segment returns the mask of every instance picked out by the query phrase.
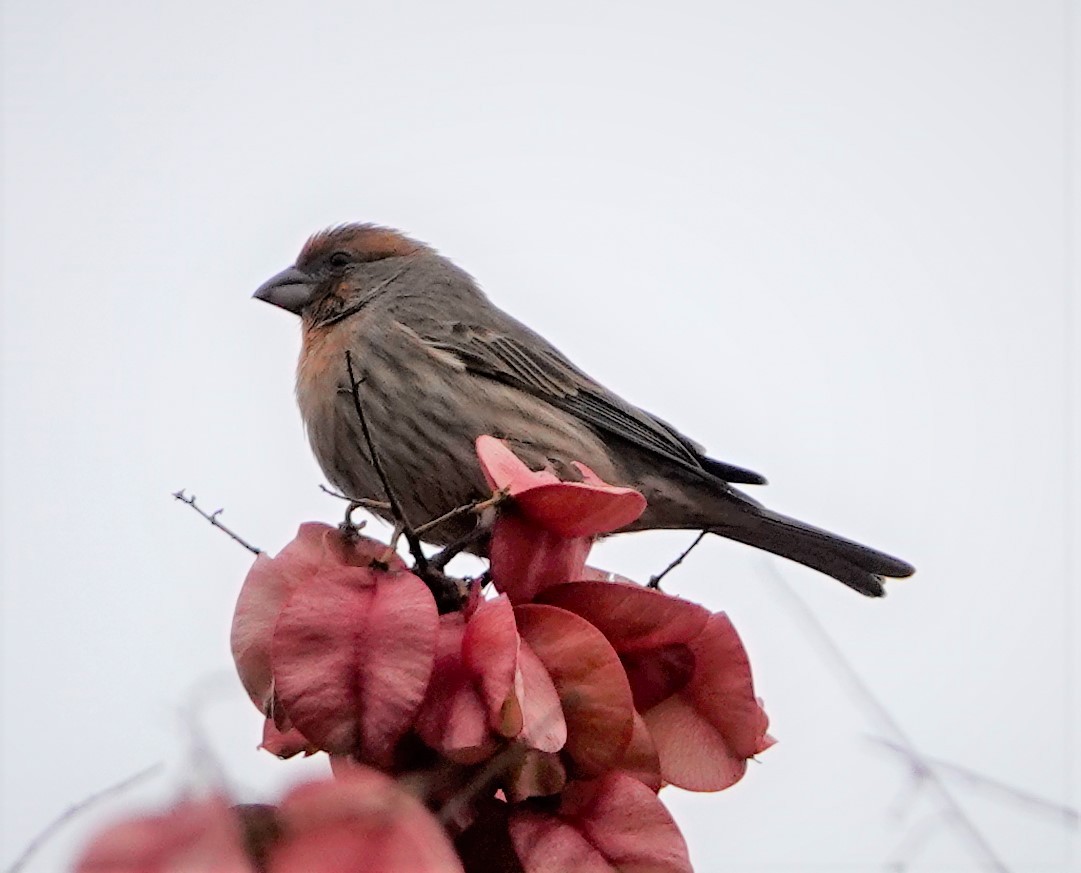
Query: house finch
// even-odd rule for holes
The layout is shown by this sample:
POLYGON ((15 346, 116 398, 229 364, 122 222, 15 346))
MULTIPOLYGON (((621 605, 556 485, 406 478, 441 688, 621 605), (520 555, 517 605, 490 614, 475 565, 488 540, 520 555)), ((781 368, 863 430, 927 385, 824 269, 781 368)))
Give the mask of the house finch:
MULTIPOLYGON (((574 460, 589 466, 605 481, 638 489, 649 502, 645 513, 627 529, 703 529, 816 568, 868 596, 883 595, 882 577, 907 577, 915 570, 904 561, 767 509, 729 483, 765 484, 760 474, 708 458, 703 448, 665 422, 627 402, 586 375, 543 338, 493 305, 469 275, 427 246, 388 228, 354 223, 318 233, 305 244, 295 264, 263 284, 253 295, 302 317, 303 341, 297 372, 297 397, 314 453, 327 478, 348 496, 382 500, 385 494, 371 462, 350 392, 344 353, 349 349, 355 362, 361 402, 388 480, 412 525, 423 523, 490 493, 473 449, 476 436, 488 433, 505 440, 532 469, 550 468, 562 478, 577 477, 574 460)), ((461 516, 425 534, 432 543, 446 544, 467 533, 472 522, 461 516)))

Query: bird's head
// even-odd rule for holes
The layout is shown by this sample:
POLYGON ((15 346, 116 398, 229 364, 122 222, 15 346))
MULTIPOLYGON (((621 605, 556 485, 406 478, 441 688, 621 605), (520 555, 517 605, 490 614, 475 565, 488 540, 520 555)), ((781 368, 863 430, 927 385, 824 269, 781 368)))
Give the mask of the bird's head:
POLYGON ((363 288, 366 280, 372 278, 372 265, 390 259, 406 258, 428 249, 424 245, 394 230, 371 224, 350 224, 336 227, 317 233, 306 242, 294 265, 278 273, 258 288, 253 296, 298 315, 302 315, 333 299, 340 305, 363 288))

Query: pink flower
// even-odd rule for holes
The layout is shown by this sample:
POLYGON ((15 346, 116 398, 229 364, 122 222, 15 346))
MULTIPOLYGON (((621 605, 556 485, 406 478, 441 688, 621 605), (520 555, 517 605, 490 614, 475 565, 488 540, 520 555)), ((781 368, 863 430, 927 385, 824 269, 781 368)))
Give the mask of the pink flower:
POLYGON ((501 511, 494 525, 489 552, 492 577, 497 589, 507 594, 515 605, 529 602, 546 586, 579 578, 595 536, 622 528, 634 521, 645 510, 645 500, 636 490, 607 484, 581 463, 574 464, 583 477, 581 482, 564 482, 548 471, 533 472, 501 441, 489 436, 480 436, 476 442, 478 457, 485 475, 493 490, 506 490, 512 500, 512 509, 501 511))
POLYGON ((333 779, 305 784, 293 789, 283 798, 278 815, 281 838, 269 851, 267 873, 462 873, 463 869, 453 846, 440 823, 420 802, 390 778, 370 768, 355 766, 346 774, 333 779))
POLYGON ((563 794, 559 805, 552 813, 526 806, 492 803, 458 842, 468 873, 500 873, 520 870, 526 873, 621 873, 628 870, 655 873, 691 873, 686 844, 676 824, 655 793, 639 781, 623 773, 613 772, 592 781, 572 783, 563 794))
POLYGON ((283 605, 291 592, 320 572, 337 568, 370 566, 373 561, 387 560, 391 569, 405 569, 405 563, 384 544, 366 537, 346 538, 337 529, 325 524, 309 522, 301 525, 295 538, 274 558, 259 554, 248 573, 238 598, 231 631, 231 647, 241 681, 259 710, 269 712, 273 682, 270 651, 274 628, 283 605))
POLYGON ((230 807, 220 796, 203 801, 184 801, 163 814, 130 818, 106 829, 89 844, 74 869, 78 873, 255 873, 260 870, 269 873, 464 873, 460 860, 444 828, 422 803, 393 780, 372 768, 355 765, 337 778, 303 784, 291 790, 278 807, 256 806, 230 807))
POLYGON ((702 633, 689 643, 695 662, 694 672, 685 688, 647 709, 642 715, 660 755, 662 777, 668 782, 693 791, 715 791, 729 787, 744 776, 748 759, 768 749, 776 741, 767 734, 768 718, 754 692, 748 658, 736 631, 724 613, 712 614, 702 633))
POLYGON ((495 753, 508 740, 515 740, 536 750, 551 753, 560 750, 567 740, 567 727, 553 681, 529 646, 520 639, 514 613, 505 595, 495 599, 481 602, 467 622, 459 612, 442 616, 435 668, 426 699, 416 720, 417 733, 426 744, 454 762, 475 763, 495 753))
POLYGON ((132 817, 106 828, 90 842, 75 865, 75 873, 171 873, 182 870, 198 873, 255 873, 255 868, 245 851, 239 822, 223 798, 215 797, 202 801, 184 801, 164 813, 132 817))
POLYGON ((633 701, 626 675, 612 646, 592 624, 569 611, 549 605, 525 604, 514 609, 521 635, 538 657, 554 683, 567 724, 566 756, 575 777, 590 778, 614 768, 623 758, 634 732, 633 701))
POLYGON ((480 437, 476 449, 491 488, 509 496, 498 508, 489 543, 490 573, 500 596, 486 600, 475 585, 459 611, 440 615, 431 591, 387 545, 308 523, 276 557, 257 556, 238 598, 232 633, 233 653, 244 687, 265 716, 262 747, 280 757, 328 751, 337 781, 298 788, 275 811, 257 866, 273 873, 418 869, 497 873, 553 871, 689 871, 685 844, 656 793, 667 783, 702 792, 727 788, 743 776, 747 760, 772 745, 741 640, 724 614, 585 566, 594 537, 629 525, 644 509, 644 499, 631 489, 609 485, 578 463, 582 481, 564 482, 548 471, 532 472, 499 439, 480 437), (388 776, 399 776, 431 809, 443 809, 442 826, 388 776))
POLYGON ((279 756, 317 748, 389 766, 397 741, 409 730, 427 689, 434 661, 438 615, 430 590, 383 544, 365 537, 348 538, 326 525, 302 524, 296 539, 272 559, 259 554, 244 583, 235 612, 232 633, 234 657, 248 694, 275 722, 265 731, 264 746, 279 756))
POLYGON ((539 601, 570 610, 600 629, 618 654, 632 689, 635 707, 641 715, 658 757, 662 780, 690 790, 713 791, 729 787, 744 774, 747 760, 774 743, 767 735, 768 719, 755 696, 748 658, 735 630, 724 613, 712 614, 701 606, 655 590, 624 582, 580 581, 549 587, 538 596, 539 601))

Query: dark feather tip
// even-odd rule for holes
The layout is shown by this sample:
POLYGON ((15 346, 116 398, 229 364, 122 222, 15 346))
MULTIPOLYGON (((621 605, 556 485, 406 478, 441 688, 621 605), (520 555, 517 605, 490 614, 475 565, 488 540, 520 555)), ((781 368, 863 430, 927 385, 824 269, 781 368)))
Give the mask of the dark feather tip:
POLYGON ((750 470, 709 458, 701 458, 702 467, 712 475, 725 482, 734 484, 767 485, 767 479, 760 474, 750 470))

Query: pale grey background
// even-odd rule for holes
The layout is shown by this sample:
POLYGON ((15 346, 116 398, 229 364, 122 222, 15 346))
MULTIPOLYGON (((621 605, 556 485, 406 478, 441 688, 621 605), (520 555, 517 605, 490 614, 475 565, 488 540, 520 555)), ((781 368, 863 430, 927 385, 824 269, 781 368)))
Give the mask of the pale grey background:
MULTIPOLYGON (((226 640, 232 604, 250 556, 168 496, 184 486, 262 547, 277 550, 303 519, 336 520, 340 506, 322 494, 291 395, 298 327, 289 315, 248 299, 255 286, 292 260, 308 232, 341 220, 375 220, 408 229, 469 268, 499 303, 546 334, 588 371, 707 444, 717 456, 767 473, 769 504, 911 558, 921 572, 875 603, 790 564, 780 567, 921 749, 1058 803, 1077 804, 1076 518, 1078 417, 1076 273, 1076 175, 1068 160, 1078 67, 1067 51, 1068 4, 1043 0, 662 3, 90 3, 45 1, 4 3, 2 854, 2 865, 67 805, 159 759, 168 774, 71 824, 31 869, 56 869, 94 825, 126 805, 192 786, 204 742, 242 797, 264 797, 323 764, 279 761, 255 750, 260 722, 233 676, 226 640)), ((845 693, 748 549, 712 539, 673 577, 670 588, 730 614, 744 636, 779 742, 733 791, 701 796, 665 791, 700 870, 873 870, 904 857, 919 871, 980 869, 926 792, 905 802, 906 770, 865 740, 876 727, 845 693)), ((951 780, 959 800, 1013 871, 1067 870, 1074 830, 951 780)), ((642 579, 663 566, 689 537, 645 534, 604 544, 598 562, 642 579)))

